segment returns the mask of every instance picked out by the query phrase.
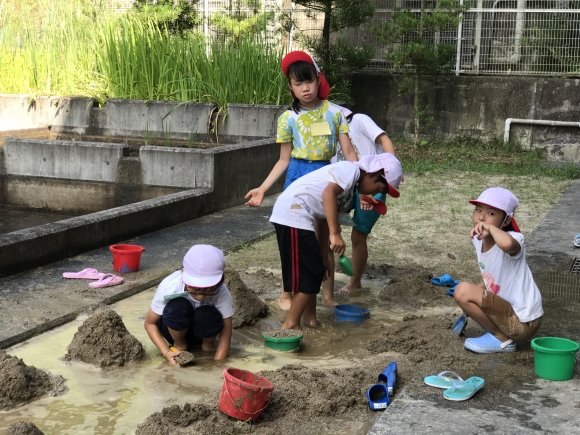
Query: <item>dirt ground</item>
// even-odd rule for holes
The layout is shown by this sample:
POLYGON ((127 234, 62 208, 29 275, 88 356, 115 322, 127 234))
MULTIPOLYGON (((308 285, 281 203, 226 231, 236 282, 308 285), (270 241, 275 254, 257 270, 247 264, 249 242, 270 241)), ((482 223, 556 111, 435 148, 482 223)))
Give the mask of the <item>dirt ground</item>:
POLYGON ((0 410, 7 410, 46 395, 55 396, 65 392, 67 390, 64 379, 58 375, 54 375, 38 369, 32 366, 28 366, 20 359, 9 355, 0 349, 0 410))
MULTIPOLYGON (((274 383, 271 403, 254 423, 238 421, 227 416, 218 410, 220 391, 213 391, 197 403, 169 407, 148 417, 136 430, 136 435, 187 434, 249 434, 270 435, 282 433, 296 435, 318 433, 323 428, 327 429, 333 420, 345 417, 350 421, 359 422, 365 432, 381 414, 369 410, 365 397, 366 390, 376 382, 377 376, 390 362, 396 361, 398 366, 396 392, 401 391, 418 372, 425 376, 445 370, 452 370, 465 375, 475 374, 487 364, 500 364, 502 369, 496 379, 486 377, 486 382, 504 390, 523 376, 533 373, 533 353, 528 342, 518 344, 518 351, 510 354, 480 355, 466 351, 462 345, 466 337, 476 337, 485 332, 471 320, 463 335, 459 337, 450 331, 457 314, 439 315, 407 315, 402 322, 385 328, 383 334, 367 343, 367 349, 374 355, 353 367, 321 370, 300 365, 290 365, 277 370, 258 373, 274 383)), ((389 283, 379 294, 380 304, 397 304, 410 310, 428 307, 454 307, 454 300, 446 294, 446 288, 433 286, 430 282, 432 274, 419 270, 399 269, 384 265, 369 267, 367 274, 378 280, 389 283)), ((540 335, 564 336, 576 340, 580 339, 580 329, 576 320, 580 312, 580 304, 559 300, 544 300, 545 315, 540 335)), ((240 276, 248 278, 248 287, 255 287, 261 295, 270 294, 276 275, 262 270, 249 273, 240 272, 240 276)), ((420 388, 415 394, 425 394, 420 388)))
POLYGON ((147 356, 142 344, 128 331, 119 315, 111 309, 106 309, 94 314, 84 321, 75 334, 64 357, 64 361, 78 361, 94 365, 98 367, 122 366, 128 363, 141 361, 147 356))

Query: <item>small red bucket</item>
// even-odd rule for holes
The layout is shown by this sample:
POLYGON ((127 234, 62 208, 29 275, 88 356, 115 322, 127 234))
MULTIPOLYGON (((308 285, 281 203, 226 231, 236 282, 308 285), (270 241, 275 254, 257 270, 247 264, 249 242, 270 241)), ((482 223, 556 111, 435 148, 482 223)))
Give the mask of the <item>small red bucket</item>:
POLYGON ((115 272, 127 273, 138 271, 140 267, 141 253, 146 249, 138 245, 122 244, 113 245, 109 248, 113 256, 113 265, 115 272))
POLYGON ((249 420, 253 421, 257 419, 262 411, 269 405, 271 393, 274 388, 273 384, 267 379, 251 372, 234 368, 226 368, 224 371, 224 381, 219 402, 219 409, 226 414, 240 420, 249 420))

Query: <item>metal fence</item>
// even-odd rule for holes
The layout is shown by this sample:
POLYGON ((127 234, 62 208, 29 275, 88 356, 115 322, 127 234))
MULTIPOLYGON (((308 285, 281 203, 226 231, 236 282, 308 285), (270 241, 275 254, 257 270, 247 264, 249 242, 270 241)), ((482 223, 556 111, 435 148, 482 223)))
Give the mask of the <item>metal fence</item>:
MULTIPOLYGON (((426 35, 432 44, 452 44, 456 49, 456 56, 450 69, 457 74, 501 74, 567 76, 580 75, 580 0, 472 0, 470 9, 466 12, 458 28, 450 28, 426 35)), ((196 6, 201 22, 199 30, 212 37, 235 33, 254 28, 264 32, 269 40, 278 44, 285 51, 303 49, 301 38, 306 35, 313 36, 322 35, 323 15, 319 12, 307 9, 285 0, 223 0, 200 0, 196 6), (230 21, 216 19, 217 15, 233 17, 230 21), (256 21, 253 26, 248 21, 252 16, 256 21)), ((372 27, 381 27, 386 21, 391 20, 396 8, 409 9, 416 14, 420 13, 420 0, 373 0, 375 14, 365 25, 341 31, 332 35, 332 39, 345 38, 351 45, 360 46, 365 45, 374 48, 374 56, 365 70, 384 70, 393 72, 395 68, 386 61, 388 49, 372 31, 372 27)), ((435 6, 437 0, 425 0, 428 7, 435 6)), ((130 3, 132 0, 116 0, 130 3)))

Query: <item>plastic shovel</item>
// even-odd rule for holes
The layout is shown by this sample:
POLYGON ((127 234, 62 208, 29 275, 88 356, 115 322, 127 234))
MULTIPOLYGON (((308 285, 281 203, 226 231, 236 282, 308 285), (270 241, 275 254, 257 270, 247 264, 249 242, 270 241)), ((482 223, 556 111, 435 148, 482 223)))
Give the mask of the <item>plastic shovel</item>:
POLYGON ((343 255, 342 254, 339 258, 338 262, 341 269, 344 273, 345 275, 349 276, 353 276, 354 274, 354 270, 351 262, 348 258, 343 255))

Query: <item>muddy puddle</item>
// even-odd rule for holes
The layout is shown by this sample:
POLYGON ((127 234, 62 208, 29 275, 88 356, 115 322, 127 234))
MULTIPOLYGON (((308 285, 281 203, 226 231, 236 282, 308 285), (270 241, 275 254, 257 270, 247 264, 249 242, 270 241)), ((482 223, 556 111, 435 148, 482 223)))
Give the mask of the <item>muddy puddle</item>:
MULTIPOLYGON (((372 354, 367 348, 367 343, 382 332, 385 326, 400 322, 408 312, 399 308, 379 307, 376 299, 384 284, 368 280, 355 296, 339 298, 340 302, 359 305, 370 309, 372 317, 362 323, 334 322, 332 307, 318 306, 318 316, 322 326, 317 329, 304 329, 303 348, 297 353, 281 353, 265 348, 261 336, 261 330, 280 328, 286 313, 278 309, 275 299, 267 300, 271 313, 254 325, 234 330, 230 358, 224 362, 213 362, 213 356, 196 352, 194 365, 181 368, 169 366, 148 338, 143 327, 144 316, 155 292, 153 288, 111 306, 121 316, 128 331, 144 345, 148 357, 144 362, 103 370, 81 363, 67 363, 62 360, 68 346, 81 323, 80 319, 8 349, 10 355, 23 359, 24 363, 66 378, 68 392, 58 397, 46 397, 1 414, 0 433, 19 421, 31 421, 48 434, 73 434, 84 433, 107 434, 129 434, 151 414, 171 405, 194 403, 209 392, 219 390, 223 381, 223 368, 230 366, 255 372, 273 370, 289 364, 302 364, 308 367, 320 369, 352 366, 372 354)), ((365 432, 370 424, 334 418, 323 425, 320 433, 344 434, 365 432)), ((337 276, 337 286, 346 277, 337 276)), ((451 311, 445 308, 436 312, 451 311)))

